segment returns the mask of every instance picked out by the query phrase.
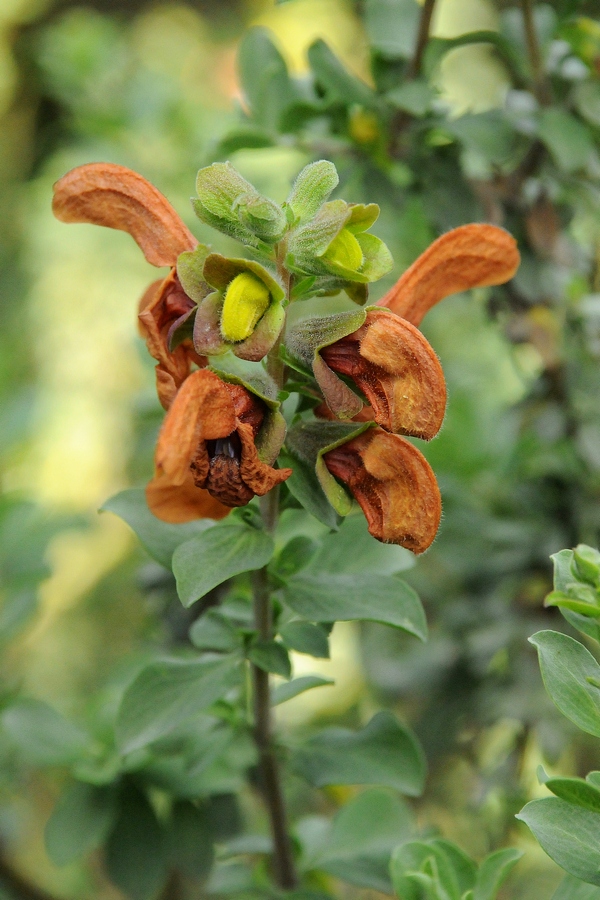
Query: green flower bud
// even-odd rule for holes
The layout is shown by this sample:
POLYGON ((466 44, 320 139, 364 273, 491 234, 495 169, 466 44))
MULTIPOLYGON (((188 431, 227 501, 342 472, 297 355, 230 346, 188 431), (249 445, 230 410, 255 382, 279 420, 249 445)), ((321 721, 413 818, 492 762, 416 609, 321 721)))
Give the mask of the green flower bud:
POLYGON ((257 277, 249 272, 242 272, 231 281, 226 291, 221 318, 221 333, 224 339, 230 342, 239 342, 244 340, 252 334, 257 324, 269 306, 270 300, 270 294, 266 285, 257 277))
POLYGON ((329 245, 322 257, 335 265, 339 266, 351 271, 357 271, 362 265, 364 261, 364 256, 357 238, 347 228, 343 228, 340 232, 329 245))

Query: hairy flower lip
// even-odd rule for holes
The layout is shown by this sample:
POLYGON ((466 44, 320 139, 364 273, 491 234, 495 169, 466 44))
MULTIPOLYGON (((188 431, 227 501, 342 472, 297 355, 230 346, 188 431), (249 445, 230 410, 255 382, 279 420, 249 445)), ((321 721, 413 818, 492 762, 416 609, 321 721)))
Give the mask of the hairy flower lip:
POLYGON ((168 266, 175 267, 179 253, 194 249, 198 242, 165 197, 141 175, 123 166, 109 163, 91 163, 73 169, 54 184, 53 213, 60 220, 67 223, 89 223, 125 231, 133 237, 149 263, 157 267, 168 266))
POLYGON ((514 276, 520 262, 520 256, 515 239, 504 229, 494 225, 473 223, 453 229, 434 241, 405 272, 396 283, 377 303, 418 327, 428 310, 447 296, 473 288, 503 284, 514 276))
POLYGON ((262 496, 292 474, 290 469, 275 469, 260 460, 255 441, 263 421, 266 409, 261 401, 243 386, 225 382, 208 369, 198 369, 184 381, 167 413, 160 432, 155 452, 155 475, 147 487, 146 494, 149 507, 157 517, 172 523, 183 522, 200 517, 223 518, 233 506, 244 505, 255 495, 262 496), (216 452, 218 442, 228 439, 235 450, 234 456, 216 452))
POLYGON ((417 328, 386 309, 369 309, 363 326, 356 331, 321 350, 321 356, 332 371, 351 378, 370 404, 373 419, 386 430, 398 434, 404 434, 429 440, 437 434, 443 422, 446 403, 445 381, 439 360, 427 340, 417 328))
POLYGON ((363 510, 370 534, 379 541, 398 544, 417 554, 423 553, 432 544, 439 527, 441 516, 441 498, 435 475, 421 452, 404 438, 374 427, 325 454, 323 458, 330 473, 347 486, 363 510))

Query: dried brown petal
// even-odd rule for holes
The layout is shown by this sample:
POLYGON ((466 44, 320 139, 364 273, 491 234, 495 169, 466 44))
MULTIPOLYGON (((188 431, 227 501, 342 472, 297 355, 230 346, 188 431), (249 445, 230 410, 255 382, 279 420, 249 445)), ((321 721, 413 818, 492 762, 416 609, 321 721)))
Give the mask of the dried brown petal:
POLYGON ((324 455, 325 463, 329 471, 349 488, 364 512, 370 533, 380 541, 399 544, 418 554, 424 552, 435 539, 441 516, 441 500, 438 486, 432 470, 420 451, 405 439, 374 427, 324 455))
POLYGON ((415 261, 377 305, 386 307, 417 327, 429 309, 445 297, 471 288, 502 284, 512 278, 518 267, 520 258, 515 239, 504 229, 489 224, 469 224, 452 230, 438 239, 415 261))
POLYGON ((146 487, 146 498, 149 509, 157 518, 172 524, 179 524, 200 518, 223 519, 231 510, 209 494, 208 491, 199 489, 195 484, 190 470, 183 484, 174 486, 168 476, 164 473, 157 473, 146 487))
POLYGON ((197 354, 190 340, 185 340, 172 351, 169 350, 169 332, 174 322, 195 306, 193 302, 183 291, 174 268, 163 281, 156 281, 148 288, 142 297, 139 306, 139 327, 151 355, 158 363, 156 370, 157 392, 161 403, 165 409, 169 408, 179 388, 190 373, 192 362, 201 367, 206 365, 207 359, 197 354))
POLYGON ((323 349, 320 353, 331 369, 352 379, 367 398, 372 408, 372 418, 385 429, 400 434, 407 434, 429 440, 437 434, 443 421, 446 399, 445 379, 438 358, 421 332, 407 321, 384 309, 369 310, 363 326, 352 334, 323 349))
POLYGON ((194 249, 198 242, 163 195, 140 175, 123 166, 106 163, 93 163, 74 168, 54 184, 53 212, 58 219, 66 223, 82 222, 100 225, 127 232, 133 237, 149 263, 156 266, 175 266, 179 253, 194 249))

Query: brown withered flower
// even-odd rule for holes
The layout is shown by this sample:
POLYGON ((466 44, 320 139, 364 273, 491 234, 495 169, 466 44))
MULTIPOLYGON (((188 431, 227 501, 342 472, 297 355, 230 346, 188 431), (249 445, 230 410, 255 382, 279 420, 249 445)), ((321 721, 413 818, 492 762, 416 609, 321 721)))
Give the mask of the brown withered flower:
POLYGON ((323 458, 329 472, 347 486, 360 505, 367 520, 369 532, 380 541, 402 545, 417 554, 427 549, 435 538, 441 517, 441 498, 435 475, 421 452, 404 438, 375 427, 324 454, 323 458))
MULTIPOLYGON (((417 327, 428 310, 445 296, 479 286, 498 285, 512 278, 520 262, 515 240, 504 230, 493 225, 473 224, 459 227, 439 238, 425 251, 378 303, 378 308, 369 309, 362 327, 320 350, 321 359, 334 372, 351 379, 370 404, 354 417, 356 421, 374 421, 378 425, 322 455, 328 470, 351 491, 365 513, 371 535, 382 541, 398 543, 419 554, 428 548, 436 535, 441 515, 440 494, 434 474, 420 451, 398 435, 402 434, 429 440, 437 434, 443 421, 446 399, 445 381, 438 358, 417 327)), ((332 416, 321 407, 316 414, 332 416)))
POLYGON ((75 168, 60 179, 54 186, 53 211, 58 220, 69 223, 90 223, 128 232, 134 239, 148 262, 157 267, 170 266, 170 271, 166 278, 152 283, 140 301, 139 315, 140 329, 152 356, 157 362, 156 370, 157 392, 163 407, 168 409, 178 389, 190 373, 192 364, 205 365, 206 359, 197 355, 189 338, 170 350, 172 334, 194 309, 196 304, 185 292, 177 275, 176 264, 180 253, 195 250, 198 242, 163 195, 140 175, 123 166, 105 163, 92 163, 75 168))
POLYGON ((192 373, 182 385, 168 411, 160 431, 155 454, 155 474, 145 490, 149 509, 159 518, 170 523, 179 523, 202 517, 223 518, 232 508, 245 505, 256 495, 262 496, 291 475, 291 469, 274 469, 271 464, 275 459, 260 459, 257 441, 266 416, 266 408, 259 398, 242 386, 224 381, 207 368, 192 373))

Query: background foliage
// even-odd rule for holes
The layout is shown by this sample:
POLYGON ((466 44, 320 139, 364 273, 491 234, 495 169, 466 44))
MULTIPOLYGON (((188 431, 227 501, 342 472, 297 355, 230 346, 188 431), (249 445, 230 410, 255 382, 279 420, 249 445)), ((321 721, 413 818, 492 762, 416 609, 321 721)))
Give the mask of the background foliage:
MULTIPOLYGON (((550 897, 562 876, 514 816, 526 801, 548 795, 535 770, 572 777, 598 768, 597 742, 577 732, 546 699, 529 635, 541 629, 567 627, 543 599, 553 585, 549 555, 581 542, 599 543, 600 170, 600 28, 594 3, 559 0, 551 4, 439 0, 429 47, 415 55, 420 8, 411 0, 179 3, 10 1, 0 10, 0 191, 1 195, 0 462, 3 492, 0 514, 2 692, 0 878, 7 897, 27 897, 21 878, 59 897, 119 897, 95 855, 60 868, 49 861, 43 830, 85 740, 101 745, 123 687, 157 652, 184 646, 195 609, 182 610, 169 574, 146 555, 119 519, 95 510, 116 490, 146 481, 161 412, 154 398, 152 369, 135 334, 134 304, 152 275, 132 243, 113 231, 64 227, 50 218, 51 183, 73 165, 99 159, 131 166, 159 186, 202 241, 215 239, 193 216, 188 199, 198 167, 226 157, 261 190, 281 201, 296 170, 315 157, 334 159, 342 178, 340 194, 350 201, 378 201, 383 211, 376 231, 392 249, 396 267, 377 297, 438 233, 472 220, 503 223, 519 240, 524 265, 509 286, 445 301, 427 319, 424 330, 442 359, 451 397, 444 429, 425 451, 441 482, 445 514, 438 540, 405 576, 425 601, 431 636, 425 646, 382 625, 335 625, 330 662, 295 654, 295 673, 323 674, 337 682, 283 704, 279 720, 300 735, 320 723, 362 727, 382 705, 411 722, 423 745, 430 769, 425 794, 411 803, 420 826, 452 839, 477 860, 505 845, 528 851, 505 887, 505 898, 550 897), (39 740, 45 702, 69 721, 44 719, 46 739, 39 740), (250 25, 267 26, 289 65, 293 80, 265 31, 247 32, 250 25), (240 76, 236 75, 235 56, 241 38, 240 76), (240 82, 248 100, 242 112, 240 82)), ((244 889, 247 867, 261 861, 262 814, 236 774, 246 764, 240 744, 203 820, 195 821, 184 796, 177 810, 182 835, 216 827, 222 874, 210 889, 219 894, 244 889), (231 849, 243 819, 256 844, 231 849)), ((355 790, 335 788, 314 795, 292 777, 287 787, 295 815, 331 817, 355 790)), ((126 802, 153 821, 134 776, 126 802)), ((153 808, 160 814, 165 790, 156 771, 149 778, 153 808)), ((103 794, 90 847, 100 840, 111 792, 103 794)), ((212 860, 191 855, 182 864, 192 876, 204 873, 212 860)), ((331 882, 344 895, 366 890, 331 882)), ((227 254, 234 246, 223 238, 217 249, 227 254)), ((333 880, 345 867, 328 865, 333 880)))

